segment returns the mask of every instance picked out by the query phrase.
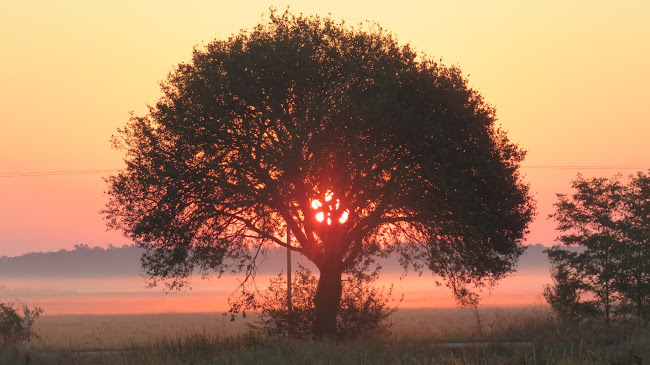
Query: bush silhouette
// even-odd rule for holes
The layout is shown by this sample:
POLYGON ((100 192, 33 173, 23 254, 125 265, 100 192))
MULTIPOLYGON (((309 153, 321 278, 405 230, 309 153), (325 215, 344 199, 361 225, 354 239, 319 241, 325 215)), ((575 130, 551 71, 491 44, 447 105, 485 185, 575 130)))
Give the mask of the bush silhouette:
MULTIPOLYGON (((314 295, 318 285, 318 278, 306 267, 300 265, 292 283, 292 312, 288 314, 287 305, 287 284, 283 273, 272 279, 268 289, 255 299, 255 307, 261 311, 259 322, 251 327, 267 335, 307 339, 312 337, 315 317, 314 295)), ((396 311, 396 307, 388 306, 392 300, 392 285, 386 292, 385 288, 378 288, 372 285, 378 277, 378 269, 370 273, 348 273, 343 281, 342 295, 340 309, 337 315, 337 339, 344 340, 367 334, 380 335, 387 335, 391 325, 388 321, 389 316, 396 311)))
POLYGON ((37 307, 29 311, 29 315, 30 321, 27 327, 24 326, 24 317, 21 316, 16 308, 16 303, 12 302, 6 303, 0 302, 0 347, 5 347, 9 345, 19 343, 24 341, 29 337, 39 338, 33 331, 33 325, 43 311, 41 308, 37 307))

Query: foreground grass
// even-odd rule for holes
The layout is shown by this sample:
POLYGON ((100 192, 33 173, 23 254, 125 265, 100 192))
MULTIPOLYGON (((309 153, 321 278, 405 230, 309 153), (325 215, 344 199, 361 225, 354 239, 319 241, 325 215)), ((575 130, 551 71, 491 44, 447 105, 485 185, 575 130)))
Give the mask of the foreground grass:
MULTIPOLYGON (((232 338, 215 338, 208 335, 197 335, 187 338, 161 341, 143 346, 136 346, 117 351, 76 352, 72 351, 34 353, 33 364, 247 364, 608 364, 628 364, 636 356, 641 359, 650 359, 650 348, 647 336, 627 339, 613 343, 604 343, 583 338, 579 341, 537 343, 530 347, 503 344, 471 345, 461 348, 449 348, 437 343, 392 341, 371 338, 339 344, 328 342, 313 342, 243 336, 232 338)), ((2 363, 19 364, 23 359, 22 354, 17 351, 2 359, 2 363)))
MULTIPOLYGON (((483 314, 475 311, 473 322, 456 321, 436 332, 402 331, 388 338, 366 337, 345 343, 318 342, 271 338, 245 334, 227 336, 206 332, 135 341, 117 346, 106 347, 38 346, 32 356, 33 364, 143 364, 351 364, 608 364, 638 364, 640 360, 650 364, 650 331, 627 330, 624 326, 608 328, 593 328, 569 331, 558 327, 545 311, 508 311, 483 314)), ((8 348, 0 356, 0 364, 24 364, 24 353, 18 348, 8 348)))

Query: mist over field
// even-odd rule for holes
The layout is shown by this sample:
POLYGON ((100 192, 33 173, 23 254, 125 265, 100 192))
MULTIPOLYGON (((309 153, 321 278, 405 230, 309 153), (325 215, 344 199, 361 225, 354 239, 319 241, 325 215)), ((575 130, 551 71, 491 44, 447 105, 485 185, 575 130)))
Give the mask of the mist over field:
MULTIPOLYGON (((224 274, 221 278, 211 277, 203 279, 197 272, 189 286, 179 291, 167 291, 162 284, 152 288, 148 287, 148 282, 142 275, 140 260, 143 250, 133 245, 104 248, 77 245, 74 250, 62 250, 51 252, 38 252, 12 257, 0 256, 0 301, 19 299, 27 304, 45 308, 45 315, 68 314, 109 314, 222 312, 228 310, 228 299, 237 288, 241 274, 224 274)), ((540 296, 544 284, 550 282, 549 263, 545 253, 546 246, 538 244, 529 246, 524 255, 520 258, 517 272, 499 283, 493 290, 483 292, 481 306, 514 306, 544 304, 540 296)), ((393 287, 393 297, 400 308, 429 308, 452 307, 456 305, 448 288, 435 286, 433 277, 426 271, 420 276, 412 271, 405 274, 396 257, 392 256, 378 261, 382 268, 381 275, 375 286, 387 288, 393 287)), ((268 249, 266 256, 261 260, 256 279, 259 290, 264 290, 271 279, 281 272, 286 272, 286 252, 284 248, 268 249)), ((292 269, 297 270, 299 264, 318 272, 311 262, 295 252, 292 256, 292 269)))
MULTIPOLYGON (((62 250, 50 252, 35 252, 13 257, 7 256, 0 257, 0 280, 11 278, 72 278, 76 279, 141 277, 140 258, 144 250, 133 245, 125 245, 121 247, 110 247, 105 249, 100 247, 90 247, 86 245, 76 245, 74 250, 62 250)), ((549 261, 544 251, 547 247, 540 244, 528 246, 527 250, 520 258, 518 266, 519 270, 549 270, 549 261)), ((257 273, 272 275, 277 274, 282 270, 286 271, 286 250, 282 248, 274 248, 268 250, 265 257, 260 260, 260 269, 257 273)), ((403 269, 398 262, 397 257, 394 255, 386 259, 381 259, 377 261, 382 267, 382 273, 402 273, 403 269)), ((313 270, 317 271, 314 265, 299 254, 293 252, 292 259, 295 267, 300 264, 313 270)))

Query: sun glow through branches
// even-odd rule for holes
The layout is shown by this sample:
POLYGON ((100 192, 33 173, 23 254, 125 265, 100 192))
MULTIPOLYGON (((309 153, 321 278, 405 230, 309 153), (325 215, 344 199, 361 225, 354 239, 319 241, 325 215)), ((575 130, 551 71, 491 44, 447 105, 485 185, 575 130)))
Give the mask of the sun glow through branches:
POLYGON ((340 199, 334 199, 332 191, 328 190, 324 196, 325 206, 319 199, 313 199, 311 203, 312 209, 316 210, 315 218, 319 223, 325 222, 329 225, 332 225, 333 218, 337 220, 340 224, 344 224, 348 220, 350 212, 348 208, 341 212, 339 212, 341 205, 340 199))

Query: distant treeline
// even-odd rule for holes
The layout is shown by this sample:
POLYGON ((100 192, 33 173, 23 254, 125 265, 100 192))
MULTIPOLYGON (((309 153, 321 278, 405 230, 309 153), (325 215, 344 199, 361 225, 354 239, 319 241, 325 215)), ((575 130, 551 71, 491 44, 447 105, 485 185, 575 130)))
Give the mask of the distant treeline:
MULTIPOLYGON (((53 252, 36 252, 14 257, 0 256, 0 278, 65 278, 72 277, 79 278, 128 277, 139 276, 141 272, 140 261, 143 250, 135 245, 126 245, 119 247, 110 246, 107 248, 95 247, 83 244, 75 246, 73 250, 61 250, 53 252)), ((544 251, 547 248, 539 244, 528 246, 525 254, 521 257, 518 265, 519 269, 545 269, 549 267, 549 262, 544 251)), ((286 250, 282 248, 268 249, 266 255, 260 263, 259 274, 277 274, 282 270, 286 270, 286 250)), ((383 272, 399 272, 403 271, 395 256, 380 260, 383 272)), ((294 270, 301 264, 314 270, 313 264, 298 254, 293 253, 292 258, 294 270)))
POLYGON ((140 257, 143 251, 135 245, 125 245, 121 247, 108 246, 110 248, 92 247, 82 244, 76 246, 73 250, 61 250, 53 252, 36 252, 14 257, 0 256, 0 277, 10 278, 51 277, 55 278, 64 277, 94 278, 101 277, 127 277, 138 276, 140 272, 140 257))

